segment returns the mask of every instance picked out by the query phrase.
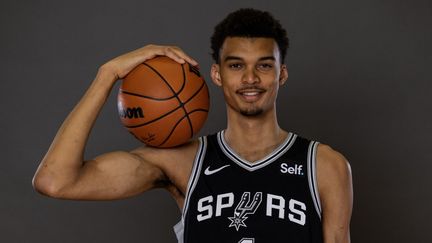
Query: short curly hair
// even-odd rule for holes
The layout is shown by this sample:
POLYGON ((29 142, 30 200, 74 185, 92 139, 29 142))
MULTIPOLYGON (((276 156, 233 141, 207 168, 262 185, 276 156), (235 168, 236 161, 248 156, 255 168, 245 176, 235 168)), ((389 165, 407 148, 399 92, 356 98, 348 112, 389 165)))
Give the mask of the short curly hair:
POLYGON ((220 63, 220 57, 219 55, 220 49, 227 37, 246 37, 250 38, 259 37, 264 37, 273 38, 278 45, 281 57, 281 62, 283 64, 289 44, 286 30, 281 26, 280 22, 273 17, 269 12, 248 8, 243 8, 231 13, 217 25, 215 26, 211 41, 212 57, 216 63, 220 63))

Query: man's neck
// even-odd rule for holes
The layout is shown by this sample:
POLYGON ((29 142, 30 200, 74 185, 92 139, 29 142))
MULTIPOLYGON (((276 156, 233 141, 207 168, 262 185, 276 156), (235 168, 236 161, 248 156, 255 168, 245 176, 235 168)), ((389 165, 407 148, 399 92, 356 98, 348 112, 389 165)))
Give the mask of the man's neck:
POLYGON ((224 134, 225 136, 225 140, 234 151, 243 158, 251 162, 259 160, 266 156, 279 146, 287 137, 288 133, 280 128, 277 121, 275 113, 254 117, 248 117, 237 113, 235 114, 228 114, 228 125, 224 134))

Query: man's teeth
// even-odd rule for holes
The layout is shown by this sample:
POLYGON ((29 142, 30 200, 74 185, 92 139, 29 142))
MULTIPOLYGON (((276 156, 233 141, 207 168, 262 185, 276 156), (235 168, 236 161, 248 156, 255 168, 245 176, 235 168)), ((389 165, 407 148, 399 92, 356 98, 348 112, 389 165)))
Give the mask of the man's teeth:
POLYGON ((258 92, 244 92, 243 95, 248 96, 253 96, 258 95, 258 92))

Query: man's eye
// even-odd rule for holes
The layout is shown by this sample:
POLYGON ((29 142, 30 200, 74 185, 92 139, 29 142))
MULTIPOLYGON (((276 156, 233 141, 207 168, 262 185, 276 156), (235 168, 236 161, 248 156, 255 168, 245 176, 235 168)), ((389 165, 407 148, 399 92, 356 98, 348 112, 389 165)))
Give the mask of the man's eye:
POLYGON ((242 68, 242 65, 238 63, 231 63, 233 64, 229 64, 229 68, 234 69, 238 69, 242 68))
POLYGON ((272 64, 264 63, 263 64, 259 64, 258 67, 259 70, 269 70, 273 68, 273 65, 272 64))

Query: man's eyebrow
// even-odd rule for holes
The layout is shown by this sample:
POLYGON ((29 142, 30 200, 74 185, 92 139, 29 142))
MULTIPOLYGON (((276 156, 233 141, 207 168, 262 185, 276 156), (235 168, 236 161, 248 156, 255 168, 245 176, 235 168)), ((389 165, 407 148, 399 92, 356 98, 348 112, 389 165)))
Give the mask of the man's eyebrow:
MULTIPOLYGON (((243 58, 236 56, 228 56, 224 58, 224 61, 237 60, 243 60, 243 58)), ((259 57, 259 61, 271 60, 275 61, 277 59, 273 56, 265 56, 260 58, 259 57)))
POLYGON ((273 56, 267 56, 259 58, 260 61, 270 60, 274 61, 277 59, 273 56))
POLYGON ((244 60, 242 58, 235 56, 226 56, 224 59, 224 61, 237 60, 244 60))

